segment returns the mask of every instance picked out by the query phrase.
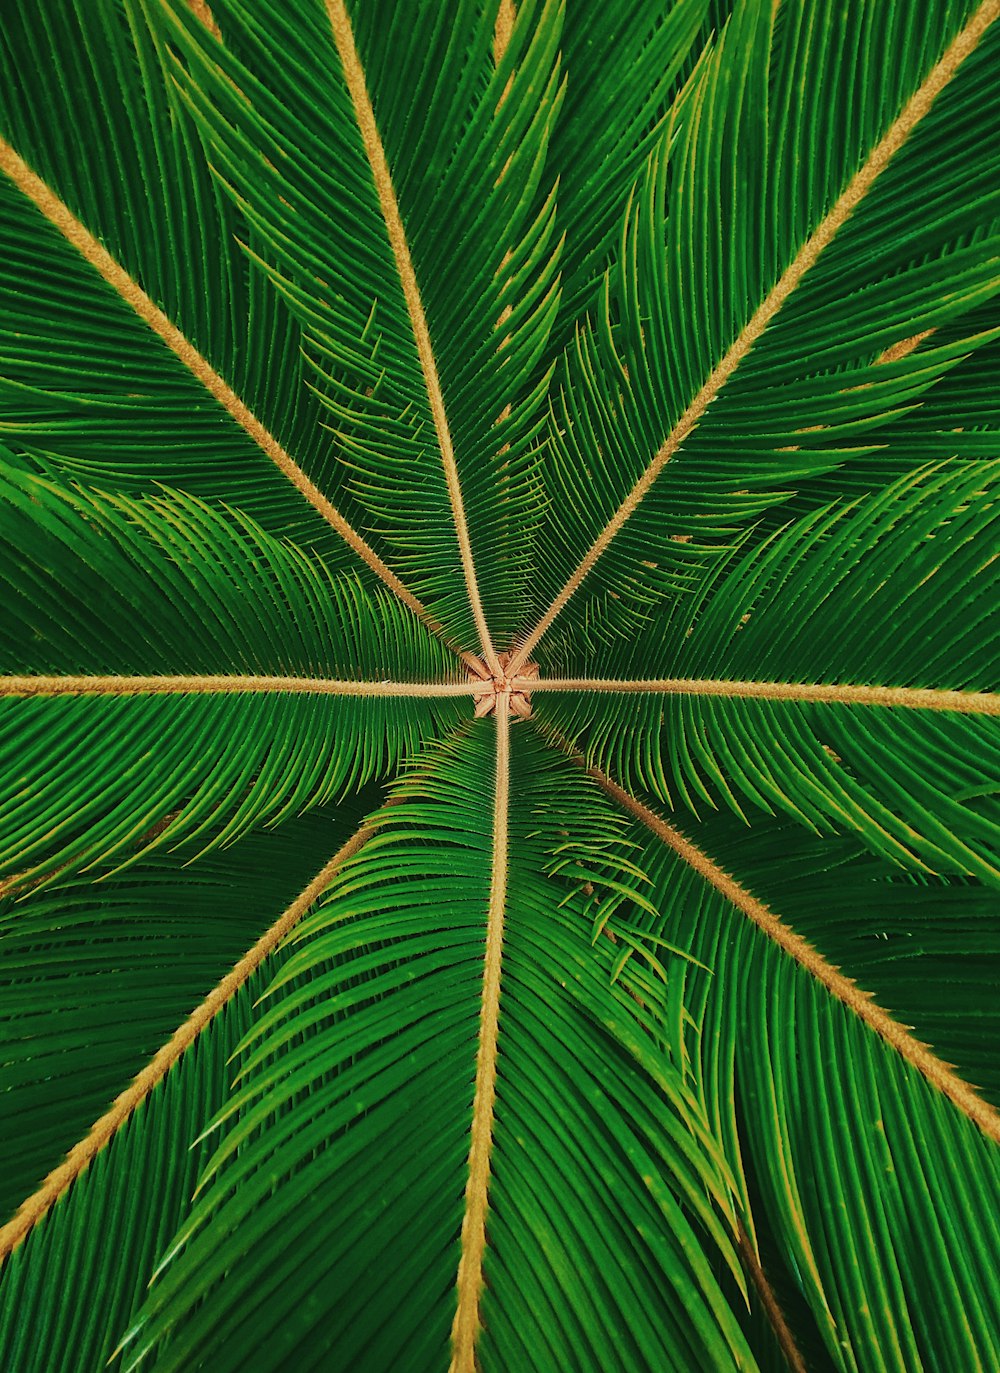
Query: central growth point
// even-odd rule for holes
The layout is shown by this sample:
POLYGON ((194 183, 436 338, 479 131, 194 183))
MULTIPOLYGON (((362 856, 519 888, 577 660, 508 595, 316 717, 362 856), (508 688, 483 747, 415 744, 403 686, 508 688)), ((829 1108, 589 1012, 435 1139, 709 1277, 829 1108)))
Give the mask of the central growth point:
POLYGON ((537 663, 525 662, 514 677, 508 678, 505 672, 513 656, 513 650, 496 655, 501 672, 497 675, 480 675, 469 669, 468 677, 477 687, 475 698, 475 718, 482 718, 496 713, 501 693, 508 692, 508 710, 510 714, 525 719, 531 717, 531 683, 540 677, 537 663))

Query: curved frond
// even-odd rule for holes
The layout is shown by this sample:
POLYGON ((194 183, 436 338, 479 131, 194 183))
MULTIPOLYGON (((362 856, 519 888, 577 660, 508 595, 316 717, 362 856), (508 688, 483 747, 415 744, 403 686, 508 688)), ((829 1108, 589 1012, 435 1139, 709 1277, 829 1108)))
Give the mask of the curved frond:
MULTIPOLYGON (((679 944, 686 960, 669 959, 669 974, 685 978, 685 996, 698 1023, 691 1052, 701 1055, 706 1093, 733 1166, 744 1169, 758 1202, 753 1217, 763 1240, 780 1251, 788 1274, 806 1300, 833 1366, 844 1369, 919 1366, 926 1360, 960 1367, 992 1362, 1000 1324, 991 1277, 1000 1249, 1000 1234, 991 1215, 983 1225, 982 1197, 996 1193, 998 1161, 997 1147, 880 1036, 732 904, 675 850, 653 851, 646 842, 642 856, 661 904, 662 919, 648 927, 679 944)), ((780 885, 783 908, 770 907, 821 941, 827 938, 830 889, 827 859, 806 852, 780 885)), ((748 892, 757 884, 777 897, 774 855, 796 853, 786 830, 729 839, 729 869, 748 892)), ((836 882, 849 884, 853 923, 878 928, 877 905, 887 900, 886 876, 865 865, 837 869, 836 882)), ((934 920, 952 916, 946 893, 938 892, 934 920)), ((964 924, 959 920, 942 935, 960 949, 964 924)), ((845 972, 860 971, 855 944, 845 972)))
MULTIPOLYGON (((139 1301, 166 1237, 190 1208, 191 1194, 205 1151, 200 1132, 219 1106, 239 1039, 251 1022, 254 1000, 267 976, 260 964, 270 958, 272 973, 283 957, 278 943, 322 893, 336 869, 371 833, 363 824, 187 1018, 86 1134, 0 1231, 5 1280, 0 1295, 0 1347, 12 1367, 35 1361, 40 1367, 73 1369, 107 1362, 139 1301), (65 1271, 67 1290, 81 1294, 45 1313, 45 1284, 53 1256, 70 1256, 65 1271), (88 1292, 87 1274, 93 1269, 95 1249, 111 1256, 99 1293, 88 1292), (37 1311, 28 1342, 23 1317, 26 1309, 37 1311), (177 1151, 178 1137, 190 1147, 177 1151)), ((230 915, 278 889, 254 866, 229 874, 218 915, 230 915)), ((125 978, 131 962, 149 967, 159 951, 157 943, 136 961, 128 957, 130 941, 124 926, 115 927, 112 903, 102 911, 100 934, 117 942, 125 978)), ((199 868, 198 896, 218 899, 218 863, 199 868)), ((288 843, 288 831, 282 837, 284 859, 305 858, 313 845, 301 846, 302 828, 288 843)), ((63 970, 76 953, 74 934, 58 939, 63 970)), ((142 886, 134 881, 116 886, 115 893, 143 902, 142 886)), ((76 1108, 85 1104, 78 1071, 70 1081, 76 1108)), ((97 1044, 91 1051, 92 1061, 111 1062, 97 1044)), ((159 917, 165 935, 172 925, 165 912, 159 917)), ((116 1074, 128 1065, 119 1050, 116 1074)), ((44 908, 36 902, 32 909, 44 919, 44 908)))
POLYGON ((0 573, 8 588, 3 658, 21 672, 0 680, 0 814, 0 866, 20 884, 64 868, 109 861, 125 849, 191 843, 214 825, 212 845, 229 842, 254 825, 273 824, 385 775, 422 737, 456 718, 462 707, 419 683, 421 673, 449 676, 454 659, 386 592, 371 596, 353 579, 334 580, 320 561, 266 534, 240 515, 223 513, 176 492, 138 501, 63 490, 38 478, 11 473, 6 484, 2 518, 6 535, 0 573), (385 679, 391 664, 413 683, 411 696, 395 695, 385 679), (88 692, 87 673, 105 673, 116 670, 88 692), (157 691, 164 667, 181 671, 157 691), (145 765, 155 747, 157 767, 145 765))
POLYGON ((245 6, 231 0, 215 9, 230 42, 221 48, 178 0, 168 32, 187 65, 175 72, 219 174, 263 242, 264 267, 304 329, 335 444, 354 474, 350 488, 394 553, 394 564, 467 649, 490 622, 504 647, 522 600, 536 485, 528 462, 542 418, 540 384, 534 373, 558 300, 553 205, 535 206, 551 124, 561 96, 557 53, 561 15, 557 0, 522 5, 503 59, 493 68, 494 6, 462 5, 457 14, 425 10, 417 19, 391 7, 361 6, 354 15, 340 0, 292 16, 279 4, 245 6), (423 530, 418 548, 407 532, 415 519, 423 530), (450 570, 462 567, 465 586, 450 570))
POLYGON ((34 895, 5 897, 0 904, 0 978, 3 982, 0 1085, 10 1132, 3 1137, 1 1210, 6 1218, 140 1067, 153 1055, 190 1008, 246 950, 266 912, 280 910, 311 878, 317 849, 333 849, 356 822, 347 806, 335 818, 321 811, 224 854, 215 853, 187 870, 178 856, 158 854, 95 886, 87 876, 70 878, 34 895))
POLYGON ((876 495, 804 517, 762 543, 732 556, 652 634, 637 640, 630 660, 605 649, 591 656, 622 673, 622 693, 611 676, 590 693, 581 677, 573 694, 537 694, 538 710, 625 783, 700 812, 723 803, 748 816, 755 809, 786 812, 817 831, 855 830, 877 852, 936 871, 970 873, 995 881, 1000 873, 996 779, 1000 772, 1000 696, 996 675, 996 492, 993 466, 969 464, 908 477, 876 495), (638 726, 632 734, 621 729, 626 718, 638 726), (956 612, 942 624, 944 602, 956 612))
MULTIPOLYGON (((219 1367, 241 1367, 249 1355, 241 1294, 266 1286, 267 1356, 386 1366, 404 1357, 412 1368, 436 1366, 446 1356, 462 1210, 462 1179, 470 1131, 489 889, 492 804, 475 783, 488 765, 480 736, 443 750, 421 789, 407 788, 377 838, 345 869, 321 908, 297 932, 294 952, 269 994, 235 1090, 215 1127, 226 1126, 195 1205, 150 1293, 126 1367, 162 1339, 157 1366, 182 1367, 208 1347, 219 1367), (252 1217, 260 1241, 246 1250, 241 1217, 252 1217), (331 1200, 320 1216, 301 1202, 320 1191, 331 1200), (383 1282, 391 1254, 392 1284, 383 1282)), ((706 1203, 706 1188, 725 1197, 725 1181, 705 1135, 688 1140, 677 1119, 696 1120, 695 1100, 608 986, 611 951, 595 963, 588 924, 570 902, 534 877, 529 836, 537 776, 524 766, 538 749, 518 734, 512 758, 512 808, 490 1185, 490 1237, 485 1256, 486 1304, 477 1357, 485 1367, 560 1367, 567 1341, 628 1367, 645 1367, 657 1349, 683 1362, 698 1346, 719 1365, 721 1328, 731 1347, 724 1367, 753 1364, 708 1266, 698 1259, 677 1194, 694 1205, 721 1245, 726 1234, 706 1203), (635 1283, 648 1292, 643 1319, 623 1343, 617 1301, 635 1283), (580 1244, 587 1245, 589 1281, 578 1284, 580 1244), (625 1217, 637 1205, 649 1220, 637 1226, 625 1217), (669 1231, 654 1224, 657 1215, 670 1215, 669 1231)))
POLYGON ((754 517, 806 482, 864 451, 867 430, 908 404, 989 333, 916 349, 886 363, 881 355, 900 340, 957 319, 1000 289, 1000 206, 982 125, 1000 128, 1000 102, 993 77, 999 43, 993 0, 962 17, 947 3, 930 5, 917 36, 905 5, 884 5, 877 21, 860 0, 842 18, 832 5, 793 4, 776 19, 766 0, 745 0, 735 10, 717 47, 691 77, 627 216, 620 255, 596 320, 582 330, 567 362, 563 402, 557 410, 549 488, 553 525, 544 572, 552 597, 518 653, 528 656, 571 601, 577 631, 594 595, 617 595, 604 617, 635 632, 635 611, 685 588, 697 569, 754 517), (796 118, 801 82, 810 90, 808 108, 796 118), (736 216, 743 229, 738 241, 721 230, 736 216), (905 235, 887 232, 903 218, 905 235), (823 158, 802 155, 822 146, 823 158))
POLYGON ((36 175, 35 194, 50 195, 193 348, 307 473, 329 488, 329 457, 299 355, 298 328, 274 295, 250 278, 234 235, 246 232, 208 173, 196 142, 175 120, 160 77, 156 47, 133 6, 45 2, 32 12, 9 16, 0 39, 0 75, 5 93, 0 122, 5 148, 0 186, 0 271, 3 437, 43 468, 52 465, 119 490, 139 494, 155 482, 172 483, 206 499, 225 497, 277 533, 294 535, 332 556, 340 556, 338 539, 234 417, 225 417, 205 386, 64 235, 71 222, 46 223, 27 191, 24 175, 36 175), (275 356, 287 357, 280 369, 270 365, 275 356))

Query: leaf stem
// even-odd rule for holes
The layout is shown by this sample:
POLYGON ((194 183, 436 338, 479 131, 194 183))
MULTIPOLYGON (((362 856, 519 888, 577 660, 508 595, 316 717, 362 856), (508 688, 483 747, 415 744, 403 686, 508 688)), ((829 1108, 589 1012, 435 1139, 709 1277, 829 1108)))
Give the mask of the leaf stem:
POLYGON ((465 1207, 461 1235, 461 1252, 457 1280, 457 1306, 452 1329, 452 1359, 449 1373, 475 1373, 475 1343, 480 1327, 479 1310, 486 1232, 495 1093, 502 951, 507 881, 509 792, 510 788, 509 747, 510 730, 509 691, 499 692, 496 713, 496 772, 491 883, 488 913, 483 982, 465 1207))
POLYGON ((387 697, 423 698, 477 695, 493 690, 489 681, 411 683, 386 681, 355 681, 293 676, 239 675, 70 675, 62 676, 32 675, 0 676, 0 696, 34 696, 94 694, 108 695, 157 694, 260 694, 268 693, 311 694, 382 698, 387 697))
POLYGON ((350 18, 343 0, 326 0, 327 12, 371 170, 408 312, 442 459, 469 600, 486 663, 495 677, 501 673, 480 597, 456 460, 432 343, 421 296, 382 140, 378 129, 364 71, 356 47, 350 18))
POLYGON ((737 1221, 737 1239, 739 1254, 745 1270, 757 1292, 764 1310, 770 1322, 780 1350, 791 1373, 807 1373, 806 1365, 771 1286, 768 1281, 752 1243, 742 1223, 737 1221))
POLYGON ((752 699, 789 700, 838 704, 934 710, 1000 716, 1000 693, 930 688, 876 686, 835 683, 798 683, 686 678, 635 680, 568 678, 530 679, 515 677, 510 680, 513 689, 578 693, 673 694, 752 699))

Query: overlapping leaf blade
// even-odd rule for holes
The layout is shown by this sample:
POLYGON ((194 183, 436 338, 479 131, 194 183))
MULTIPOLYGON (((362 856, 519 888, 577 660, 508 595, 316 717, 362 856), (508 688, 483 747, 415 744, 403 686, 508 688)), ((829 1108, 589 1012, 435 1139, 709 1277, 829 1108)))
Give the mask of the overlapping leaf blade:
MULTIPOLYGON (((395 671, 408 682, 453 678, 455 661, 388 592, 369 593, 356 578, 333 578, 320 560, 266 534, 243 515, 224 513, 178 492, 137 500, 71 491, 34 477, 9 473, 2 514, 6 538, 0 564, 7 600, 2 665, 43 674, 68 674, 79 690, 93 673, 192 676, 191 693, 165 695, 106 682, 102 693, 6 696, 2 701, 3 866, 23 879, 111 858, 150 840, 166 847, 182 840, 223 844, 256 824, 272 824, 384 775, 426 734, 457 715, 456 701, 324 695, 324 679, 366 680, 375 689, 395 671), (304 676, 316 691, 253 694, 226 678, 304 676), (156 742, 156 767, 148 766, 156 742)), ((20 690, 33 690, 30 672, 20 690)))
MULTIPOLYGON (((137 4, 63 4, 46 2, 30 12, 7 15, 0 38, 0 134, 109 251, 306 469, 332 491, 338 485, 315 402, 306 386, 297 327, 263 279, 250 273, 235 237, 249 232, 210 178, 195 137, 173 115, 156 48, 137 4)), ((2 436, 43 468, 53 464, 105 487, 137 493, 161 481, 202 497, 226 499, 279 534, 294 534, 334 559, 345 556, 340 541, 218 403, 6 176, 0 176, 0 315, 2 436)))
MULTIPOLYGON (((322 907, 300 927, 292 952, 247 1043, 243 1074, 219 1121, 228 1123, 197 1204, 152 1292, 138 1331, 138 1353, 170 1335, 157 1366, 186 1368, 197 1355, 220 1367, 241 1367, 261 1339, 271 1360, 295 1358, 306 1365, 435 1367, 444 1356, 452 1314, 463 1175, 472 1103, 490 850, 491 798, 479 791, 491 741, 480 732, 424 757, 417 785, 404 781, 382 831, 336 879, 322 907), (241 1321, 244 1293, 268 1287, 267 1318, 250 1330, 241 1321)), ((678 1197, 724 1252, 728 1238, 709 1198, 728 1204, 726 1175, 683 1079, 633 1021, 626 996, 609 985, 611 946, 595 961, 587 921, 559 885, 538 878, 537 805, 554 781, 536 740, 518 738, 513 761, 518 855, 508 896, 487 1277, 493 1306, 480 1354, 486 1367, 509 1368, 529 1354, 539 1367, 563 1367, 568 1356, 640 1369, 663 1348, 675 1364, 726 1348, 726 1366, 750 1366, 750 1356, 678 1197), (636 1284, 644 1290, 643 1315, 622 1338, 620 1303, 636 1284)), ((596 804, 581 779, 561 785, 566 802, 582 789, 585 815, 596 804)))
MULTIPOLYGON (((661 918, 647 927, 679 943, 688 960, 667 955, 668 975, 685 978, 685 998, 699 1026, 694 1036, 706 1093, 718 1114, 716 1127, 735 1169, 745 1168, 759 1201, 754 1220, 805 1297, 834 1367, 852 1369, 990 1365, 999 1328, 993 1272, 1000 1249, 994 1215, 983 1216, 982 1197, 996 1194, 997 1150, 943 1096, 804 968, 792 960, 677 855, 647 838, 642 857, 660 904, 661 918)), ((884 916, 901 893, 889 871, 843 852, 838 860, 815 844, 793 863, 775 862, 792 844, 787 825, 740 836, 729 823, 695 832, 707 854, 724 841, 728 870, 751 894, 767 897, 770 910, 814 941, 820 955, 843 957, 847 975, 870 970, 866 947, 881 939, 884 916)), ((920 900, 920 888, 905 887, 918 919, 889 936, 895 944, 920 934, 925 923, 938 960, 949 950, 960 959, 956 993, 986 1011, 991 992, 976 989, 977 928, 963 917, 962 889, 938 888, 933 906, 920 900)), ((904 1008, 921 1036, 942 1025, 925 989, 904 1008)), ((895 979, 885 971, 873 982, 892 997, 895 979)), ((966 1062, 974 1074, 981 1044, 966 1062)))
MULTIPOLYGON (((995 30, 951 73, 948 49, 967 17, 946 3, 931 6, 916 33, 906 5, 885 5, 875 21, 861 2, 839 17, 833 5, 794 4, 772 22, 773 5, 748 0, 737 6, 717 46, 690 78, 637 192, 605 297, 567 356, 548 477, 554 520, 542 577, 550 600, 659 453, 669 457, 659 476, 565 611, 565 632, 593 643, 595 626, 632 639, 652 606, 688 587, 695 570, 758 515, 837 467, 868 462, 873 433, 991 334, 973 328, 885 362, 881 354, 905 338, 949 323, 997 293, 1000 269, 996 189, 982 132, 998 126, 995 30), (907 102, 949 74, 928 111, 907 102), (805 81, 810 97, 803 113, 797 92, 805 81), (903 217, 906 235, 887 230, 903 217)), ((944 438, 934 457, 952 452, 944 438)))
POLYGON ((963 714, 961 698, 935 701, 933 692, 996 692, 996 494, 994 465, 963 464, 918 474, 853 503, 815 512, 729 558, 652 633, 638 638, 627 656, 607 649, 566 662, 571 676, 587 663, 598 677, 673 680, 676 690, 635 695, 559 694, 539 698, 541 714, 586 743, 587 753, 622 780, 699 811, 723 803, 747 815, 752 809, 783 810, 819 830, 855 829, 872 848, 904 862, 996 880, 999 836, 996 807, 1000 733, 997 714, 963 714), (931 688, 933 696, 919 708, 893 703, 752 698, 752 691, 772 683, 931 688), (699 693, 698 682, 713 684, 716 694, 699 693), (942 603, 955 612, 942 623, 942 603))
POLYGON ((427 6, 416 17, 390 8, 360 7, 356 19, 358 74, 374 112, 375 130, 362 129, 351 80, 328 13, 318 4, 291 15, 280 4, 248 6, 229 0, 216 9, 231 42, 225 51, 179 2, 166 31, 189 68, 180 85, 220 175, 265 244, 267 270, 304 330, 336 447, 355 474, 351 488, 392 550, 392 562, 467 648, 475 642, 467 591, 454 572, 461 564, 441 429, 447 426, 485 606, 502 636, 512 635, 530 555, 536 479, 528 462, 541 421, 544 378, 535 373, 557 304, 556 245, 552 201, 534 202, 544 176, 547 137, 561 97, 557 51, 561 8, 555 1, 522 5, 508 52, 490 74, 495 8, 464 4, 451 15, 427 6), (414 318, 415 298, 426 327, 436 375, 428 377, 414 318), (406 244, 386 224, 385 195, 398 200, 406 244), (391 192, 379 179, 383 154, 391 192))

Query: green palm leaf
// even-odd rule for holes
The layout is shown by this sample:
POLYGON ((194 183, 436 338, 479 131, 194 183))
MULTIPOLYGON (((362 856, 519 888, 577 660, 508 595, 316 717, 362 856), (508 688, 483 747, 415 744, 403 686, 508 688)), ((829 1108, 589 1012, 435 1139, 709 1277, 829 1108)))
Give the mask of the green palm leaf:
POLYGON ((42 0, 0 31, 0 1200, 0 1365, 20 1373, 133 1369, 769 1370, 992 1370, 1000 1364, 1000 1080, 997 1069, 1000 704, 995 630, 1000 332, 1000 0, 718 0, 564 5, 562 1, 42 0))
POLYGON ((898 481, 849 505, 818 510, 721 562, 695 593, 678 601, 674 617, 660 617, 659 634, 638 638, 628 655, 600 646, 567 666, 608 665, 609 678, 565 678, 575 689, 563 696, 558 678, 542 684, 554 693, 540 700, 540 713, 573 737, 587 737, 587 757, 670 804, 674 796, 697 813, 724 801, 743 815, 748 807, 786 811, 817 830, 854 828, 875 851, 938 871, 970 873, 996 882, 1000 832, 996 829, 997 653, 992 609, 1000 592, 993 553, 997 515, 994 465, 957 463, 898 481), (955 615, 940 625, 941 603, 952 605, 955 615))
MULTIPOLYGON (((906 992, 895 977, 873 971, 870 950, 876 940, 889 944, 888 959, 906 958, 905 942, 930 938, 934 965, 958 968, 946 1001, 975 999, 976 970, 963 961, 964 887, 938 886, 932 904, 920 901, 921 889, 847 853, 835 867, 837 896, 830 895, 829 853, 817 847, 784 879, 777 857, 788 842, 787 828, 742 835, 724 827, 728 864, 744 891, 742 912, 669 850, 648 854, 652 879, 660 885, 664 927, 674 935, 684 932, 683 952, 695 956, 667 970, 685 979, 687 1000, 700 1022, 698 1037, 714 1099, 727 1103, 731 1114, 717 1124, 776 1238, 783 1261, 808 1293, 816 1326, 845 1367, 989 1366, 999 1355, 1000 1311, 990 1276, 998 1238, 994 1216, 983 1216, 979 1199, 997 1188, 997 1151, 880 1037, 866 1033, 855 986, 822 967, 831 952, 847 975, 866 974, 865 982, 897 1005, 906 992), (761 934, 759 924, 778 915, 808 941, 795 962, 761 934), (884 931, 896 896, 923 917, 884 931), (859 1293, 881 1293, 880 1301, 858 1302, 859 1293), (754 910, 757 893, 768 896, 767 908, 754 910), (823 1093, 803 1089, 821 1080, 828 1084, 823 1093), (905 1246, 891 1240, 905 1231, 911 1239, 905 1246)), ((934 975, 928 967, 918 992, 901 1007, 921 1037, 932 1030, 937 1044, 957 1051, 928 991, 934 975)), ((977 1081, 989 1070, 982 1052, 990 1031, 981 1026, 982 1035, 958 1056, 977 1081)), ((988 1015, 996 1008, 988 991, 979 1008, 988 1015)))

